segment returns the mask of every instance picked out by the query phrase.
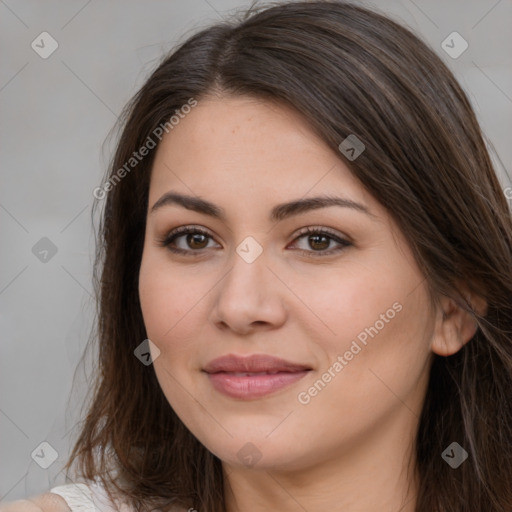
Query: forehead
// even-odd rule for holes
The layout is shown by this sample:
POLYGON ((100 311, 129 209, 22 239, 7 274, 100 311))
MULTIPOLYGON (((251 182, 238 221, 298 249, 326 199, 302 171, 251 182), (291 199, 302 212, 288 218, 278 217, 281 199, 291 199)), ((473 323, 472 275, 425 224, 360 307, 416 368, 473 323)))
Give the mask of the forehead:
POLYGON ((341 159, 313 130, 300 114, 287 106, 250 97, 225 97, 223 98, 202 100, 163 137, 157 151, 151 175, 150 196, 150 205, 154 203, 160 195, 170 189, 178 190, 188 194, 204 195, 219 202, 237 199, 248 205, 262 202, 270 197, 299 198, 311 192, 322 193, 342 192, 362 200, 372 200, 341 159))

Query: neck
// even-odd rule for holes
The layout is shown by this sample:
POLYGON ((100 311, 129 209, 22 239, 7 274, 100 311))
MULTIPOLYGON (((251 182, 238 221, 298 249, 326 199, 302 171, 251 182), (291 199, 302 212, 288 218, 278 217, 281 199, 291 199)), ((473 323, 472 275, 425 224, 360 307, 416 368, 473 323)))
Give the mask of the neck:
POLYGON ((375 511, 384 512, 415 512, 418 480, 415 468, 414 441, 418 418, 407 407, 402 407, 399 411, 374 427, 372 432, 361 433, 361 439, 351 439, 350 443, 326 454, 316 454, 316 462, 307 461, 302 468, 290 470, 273 467, 253 469, 229 466, 223 463, 227 512, 260 512, 277 509, 283 512, 295 512, 308 510, 327 510, 349 512, 375 511))

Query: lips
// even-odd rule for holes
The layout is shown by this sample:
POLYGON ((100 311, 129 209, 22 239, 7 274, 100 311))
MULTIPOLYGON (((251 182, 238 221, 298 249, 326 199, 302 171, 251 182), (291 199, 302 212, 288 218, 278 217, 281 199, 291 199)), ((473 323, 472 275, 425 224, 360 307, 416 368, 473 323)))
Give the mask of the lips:
POLYGON ((229 397, 246 400, 259 398, 275 392, 294 383, 302 378, 311 370, 309 366, 266 355, 253 355, 246 357, 236 356, 231 354, 214 360, 207 364, 203 370, 208 376, 210 382, 217 391, 229 397))
POLYGON ((213 360, 205 366, 204 371, 210 374, 222 372, 230 373, 251 374, 271 374, 283 372, 299 372, 307 370, 312 370, 310 366, 300 364, 287 361, 283 359, 261 354, 242 357, 230 354, 213 360))

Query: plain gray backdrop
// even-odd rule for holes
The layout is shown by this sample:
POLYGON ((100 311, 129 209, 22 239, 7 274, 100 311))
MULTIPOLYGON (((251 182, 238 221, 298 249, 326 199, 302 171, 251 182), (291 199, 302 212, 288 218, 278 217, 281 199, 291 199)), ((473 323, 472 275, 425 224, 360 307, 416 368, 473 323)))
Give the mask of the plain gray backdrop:
MULTIPOLYGON (((94 309, 91 284, 94 240, 91 222, 92 190, 100 184, 113 144, 103 144, 123 106, 139 88, 165 52, 197 30, 230 14, 234 10, 250 6, 250 2, 235 0, 74 0, 70 1, 0 0, 0 35, 2 54, 0 65, 1 152, 0 223, 1 228, 0 305, 1 309, 0 402, 0 500, 10 501, 34 495, 66 482, 61 469, 68 455, 81 403, 87 387, 79 361, 92 326, 94 309), (57 458, 46 470, 37 462, 38 454, 57 458), (68 404, 76 367, 75 395, 68 404), (54 44, 59 47, 47 57, 54 44)), ((510 184, 512 105, 512 0, 412 0, 396 1, 353 2, 377 8, 408 27, 431 46, 452 69, 469 96, 490 146, 491 154, 504 189, 510 184), (468 44, 468 49, 455 59, 444 50, 441 43, 456 30, 468 44)), ((460 38, 450 45, 460 49, 460 38)))

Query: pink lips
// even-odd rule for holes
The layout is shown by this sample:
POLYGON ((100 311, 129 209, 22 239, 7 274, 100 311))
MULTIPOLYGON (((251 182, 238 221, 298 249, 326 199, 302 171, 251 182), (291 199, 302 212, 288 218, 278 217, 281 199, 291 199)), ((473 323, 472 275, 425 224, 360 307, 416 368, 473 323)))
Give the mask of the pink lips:
POLYGON ((262 354, 242 357, 231 354, 216 359, 207 364, 203 370, 207 373, 210 381, 216 390, 232 398, 249 399, 262 397, 285 387, 297 381, 306 375, 311 370, 309 366, 291 362, 278 358, 262 354))

